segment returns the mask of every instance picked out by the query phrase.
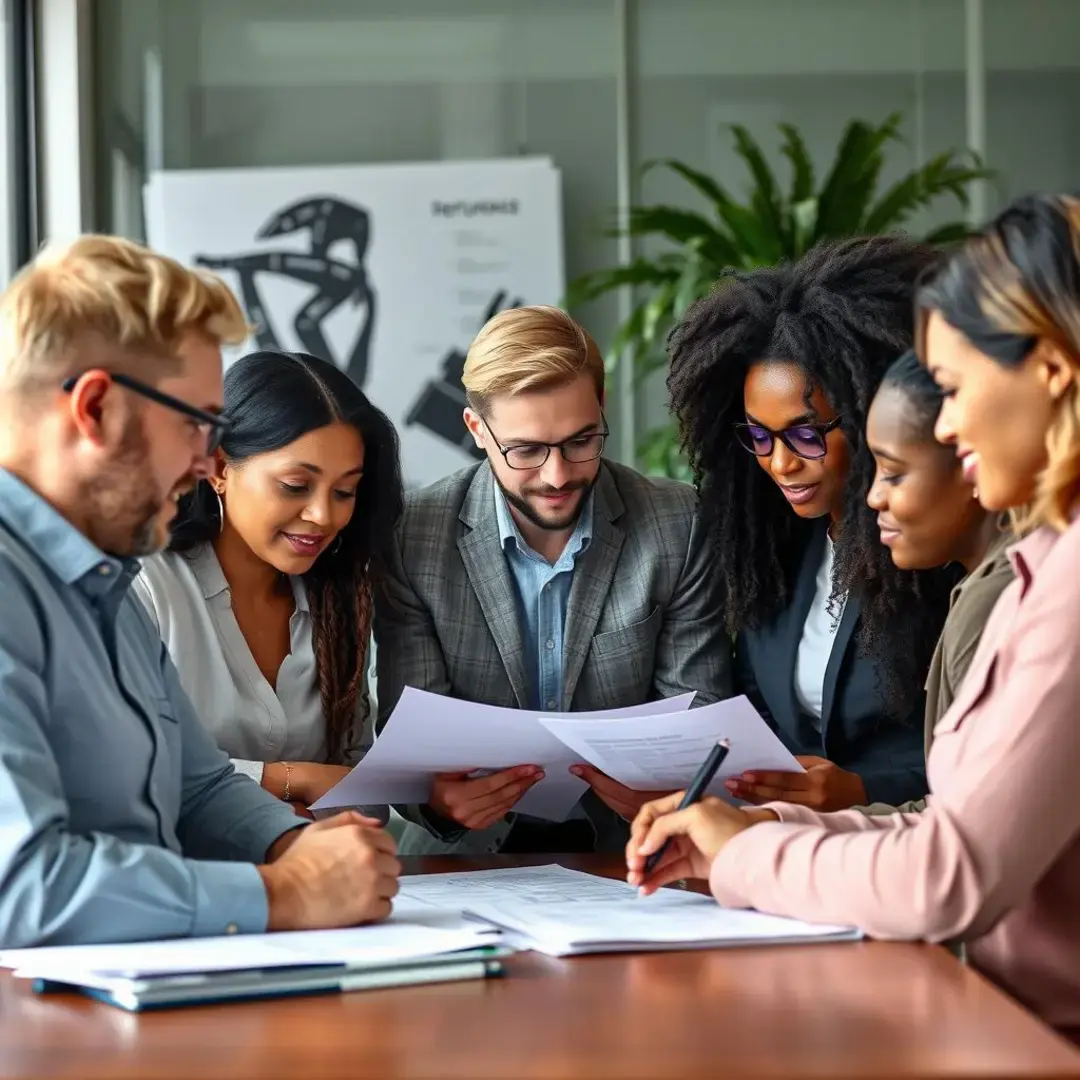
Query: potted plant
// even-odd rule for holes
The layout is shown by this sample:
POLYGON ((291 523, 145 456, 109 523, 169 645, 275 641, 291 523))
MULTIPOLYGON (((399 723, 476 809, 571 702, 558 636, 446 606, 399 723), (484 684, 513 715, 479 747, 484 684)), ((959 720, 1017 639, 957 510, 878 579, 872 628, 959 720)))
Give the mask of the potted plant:
MULTIPOLYGON (((657 237, 668 242, 661 254, 637 257, 629 265, 591 272, 570 283, 566 303, 571 306, 627 286, 635 290, 636 306, 617 332, 608 350, 609 370, 617 363, 633 363, 638 384, 667 363, 663 346, 668 332, 693 301, 706 294, 727 268, 747 269, 798 258, 821 239, 895 232, 903 228, 915 212, 950 194, 966 209, 969 184, 993 177, 972 152, 947 151, 934 157, 879 194, 879 180, 889 142, 899 141, 900 113, 878 125, 854 119, 845 128, 831 167, 820 185, 804 139, 792 124, 779 124, 782 153, 790 162, 791 180, 784 186, 773 172, 761 148, 744 126, 731 125, 736 150, 752 178, 748 196, 740 202, 713 177, 668 158, 645 166, 670 168, 709 201, 707 213, 666 205, 635 206, 610 233, 636 238, 657 237)), ((649 473, 689 478, 672 421, 648 431, 638 445, 640 464, 649 473)), ((941 244, 962 240, 970 231, 963 222, 954 222, 932 230, 924 239, 941 244)))

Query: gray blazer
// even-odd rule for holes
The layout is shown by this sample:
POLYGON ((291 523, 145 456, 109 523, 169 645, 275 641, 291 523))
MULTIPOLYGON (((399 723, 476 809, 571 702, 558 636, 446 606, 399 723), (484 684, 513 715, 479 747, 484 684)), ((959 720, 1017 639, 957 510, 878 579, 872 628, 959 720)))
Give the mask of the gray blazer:
MULTIPOLYGON (((593 540, 576 562, 565 627, 563 711, 584 711, 632 705, 694 690, 699 704, 731 696, 731 645, 721 619, 719 590, 696 512, 696 495, 689 486, 673 481, 647 478, 620 464, 603 462, 595 489, 593 540)), ((514 585, 500 542, 490 469, 485 461, 409 495, 390 562, 389 589, 375 606, 380 731, 406 686, 498 706, 529 708, 527 669, 514 585)), ((513 823, 513 813, 487 830, 468 832, 418 806, 395 808, 408 820, 424 826, 428 836, 411 829, 400 845, 403 852, 444 851, 464 854, 499 851, 513 823)), ((627 835, 626 824, 588 791, 582 804, 597 833, 597 850, 621 850, 627 835)))

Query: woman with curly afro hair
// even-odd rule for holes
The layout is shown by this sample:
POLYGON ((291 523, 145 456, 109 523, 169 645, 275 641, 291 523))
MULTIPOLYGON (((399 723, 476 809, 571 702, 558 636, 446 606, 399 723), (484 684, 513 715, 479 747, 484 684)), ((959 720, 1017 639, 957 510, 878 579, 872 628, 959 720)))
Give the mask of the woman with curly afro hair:
POLYGON ((754 803, 781 800, 829 811, 872 802, 899 804, 926 794, 922 725, 925 678, 957 575, 943 570, 915 572, 898 570, 881 540, 876 514, 865 503, 876 469, 864 433, 869 407, 885 371, 913 342, 914 294, 917 277, 937 260, 935 249, 898 237, 873 237, 822 244, 795 263, 731 274, 691 308, 669 337, 671 403, 700 494, 701 512, 714 540, 716 572, 723 578, 726 627, 736 638, 736 681, 802 763, 807 772, 749 772, 729 782, 731 794, 754 803))

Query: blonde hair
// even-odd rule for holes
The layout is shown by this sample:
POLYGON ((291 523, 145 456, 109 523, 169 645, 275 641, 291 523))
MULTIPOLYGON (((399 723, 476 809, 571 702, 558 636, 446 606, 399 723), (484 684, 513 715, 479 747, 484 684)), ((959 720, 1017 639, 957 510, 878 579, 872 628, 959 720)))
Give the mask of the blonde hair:
POLYGON ((603 358, 593 338, 564 311, 554 306, 538 305, 504 310, 487 321, 470 347, 464 365, 462 380, 470 406, 483 414, 495 396, 520 394, 564 385, 585 374, 592 379, 599 397, 603 396, 605 373, 603 358))
POLYGON ((149 354, 160 361, 163 373, 175 362, 179 343, 187 333, 197 332, 217 344, 240 344, 251 332, 236 298, 221 279, 205 271, 192 270, 137 243, 117 237, 90 234, 65 245, 47 247, 15 277, 0 298, 0 386, 9 391, 53 384, 79 372, 79 345, 94 337, 120 352, 149 354))
POLYGON ((1008 368, 1017 369, 1038 347, 1053 347, 1072 369, 1073 379, 1057 403, 1046 434, 1047 462, 1039 476, 1031 503, 1012 512, 1013 526, 1020 535, 1046 524, 1060 532, 1068 527, 1080 496, 1080 198, 1069 196, 1027 196, 1015 201, 981 232, 967 242, 919 292, 919 305, 924 311, 918 331, 920 353, 925 357, 926 312, 935 310, 986 355, 1008 368))

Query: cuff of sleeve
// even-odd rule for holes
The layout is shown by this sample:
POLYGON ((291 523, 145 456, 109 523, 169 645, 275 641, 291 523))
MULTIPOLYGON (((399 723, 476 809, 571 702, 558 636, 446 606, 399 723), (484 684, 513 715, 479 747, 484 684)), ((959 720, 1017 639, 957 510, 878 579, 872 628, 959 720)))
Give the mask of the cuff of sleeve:
POLYGON ((240 933, 264 933, 268 924, 268 902, 261 876, 254 864, 230 862, 198 862, 189 864, 193 868, 195 884, 195 912, 190 935, 197 937, 218 936, 240 933))
POLYGON ((772 802, 763 805, 761 809, 767 809, 776 814, 780 822, 800 824, 818 824, 820 815, 809 807, 783 802, 772 802))
POLYGON ((264 771, 265 763, 261 761, 254 761, 239 759, 231 759, 232 764, 237 772, 249 777, 257 784, 261 785, 264 771))
POLYGON ((452 843, 464 837, 470 831, 452 819, 443 816, 434 811, 427 805, 423 804, 418 807, 418 816, 425 828, 439 839, 446 843, 452 843))

